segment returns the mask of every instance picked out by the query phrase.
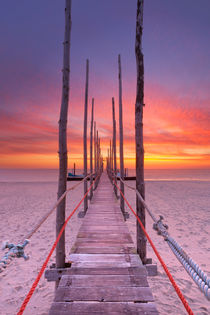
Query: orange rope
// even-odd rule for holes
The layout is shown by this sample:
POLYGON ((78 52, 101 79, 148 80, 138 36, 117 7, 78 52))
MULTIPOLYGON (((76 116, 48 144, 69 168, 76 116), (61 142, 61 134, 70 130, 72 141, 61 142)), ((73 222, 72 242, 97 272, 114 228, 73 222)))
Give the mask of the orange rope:
POLYGON ((94 183, 93 183, 88 190, 81 200, 65 221, 56 240, 53 245, 45 261, 42 266, 42 267, 35 280, 30 290, 22 304, 20 309, 17 315, 22 315, 30 299, 33 294, 35 289, 38 284, 43 273, 49 261, 49 260, 53 253, 63 233, 68 222, 73 215, 79 207, 85 198, 92 187, 94 183))
POLYGON ((120 192, 120 193, 128 206, 132 212, 135 216, 142 229, 148 240, 156 255, 165 271, 174 288, 176 292, 183 304, 186 310, 190 315, 194 315, 194 314, 185 298, 182 293, 172 276, 167 267, 162 259, 155 246, 145 229, 141 221, 129 203, 120 189, 116 183, 115 181, 114 183, 120 192))

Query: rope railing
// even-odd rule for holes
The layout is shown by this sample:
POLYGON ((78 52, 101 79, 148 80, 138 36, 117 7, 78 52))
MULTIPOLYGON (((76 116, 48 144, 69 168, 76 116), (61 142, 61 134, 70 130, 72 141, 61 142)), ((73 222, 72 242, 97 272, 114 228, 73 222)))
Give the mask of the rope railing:
POLYGON ((153 242, 150 237, 146 231, 146 230, 140 219, 135 212, 127 200, 115 181, 114 180, 114 184, 115 184, 126 203, 129 208, 136 218, 142 229, 149 242, 155 253, 162 266, 166 273, 175 290, 177 294, 184 306, 189 315, 194 315, 194 314, 188 303, 185 298, 180 289, 173 278, 167 267, 157 250, 153 242))
POLYGON ((17 315, 22 315, 25 309, 35 290, 39 282, 42 275, 43 275, 44 271, 46 268, 49 261, 65 229, 67 224, 73 215, 77 210, 80 206, 91 189, 93 187, 94 183, 89 187, 89 188, 85 195, 83 197, 71 213, 65 221, 56 240, 53 245, 50 251, 37 276, 37 277, 32 285, 32 286, 23 302, 17 315))
POLYGON ((8 251, 3 257, 0 261, 0 272, 2 272, 8 265, 12 260, 12 259, 16 257, 18 258, 22 257, 26 260, 30 259, 29 258, 24 252, 24 250, 25 246, 29 243, 29 239, 35 234, 40 227, 48 218, 54 211, 60 203, 66 196, 68 193, 76 188, 82 183, 94 174, 94 172, 90 174, 89 174, 82 180, 78 183, 71 187, 66 190, 56 202, 52 208, 43 216, 27 235, 16 245, 12 243, 6 242, 3 245, 2 249, 8 249, 8 251))
POLYGON ((168 230, 168 226, 167 225, 163 223, 163 216, 160 216, 160 220, 159 218, 158 221, 138 191, 133 187, 124 182, 120 177, 120 179, 124 184, 126 186, 130 189, 136 192, 136 194, 143 205, 154 222, 153 227, 157 232, 159 236, 160 235, 163 236, 168 245, 176 257, 183 266, 193 280, 208 300, 210 300, 210 278, 203 271, 196 262, 194 262, 192 258, 188 255, 176 241, 173 237, 170 236, 167 230, 168 230))

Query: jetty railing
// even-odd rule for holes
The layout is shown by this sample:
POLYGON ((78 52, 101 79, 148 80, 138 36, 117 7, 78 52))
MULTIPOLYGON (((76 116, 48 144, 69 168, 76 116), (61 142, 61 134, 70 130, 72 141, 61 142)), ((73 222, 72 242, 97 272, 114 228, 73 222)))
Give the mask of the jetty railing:
MULTIPOLYGON (((154 223, 152 228, 157 231, 157 234, 162 236, 178 260, 183 266, 184 268, 208 300, 210 300, 210 279, 207 275, 199 266, 186 252, 178 243, 173 237, 171 237, 168 231, 169 226, 163 223, 163 219, 164 219, 162 215, 160 215, 158 220, 156 217, 140 194, 137 189, 129 185, 120 177, 119 179, 125 186, 134 191, 137 197, 148 213, 152 219, 154 223)), ((131 211, 133 212, 133 210, 120 189, 117 184, 117 177, 113 171, 109 170, 109 177, 112 173, 112 182, 115 187, 117 187, 127 204, 131 211)), ((143 225, 140 226, 144 231, 143 225)), ((136 217, 138 221, 138 216, 135 214, 136 217)))

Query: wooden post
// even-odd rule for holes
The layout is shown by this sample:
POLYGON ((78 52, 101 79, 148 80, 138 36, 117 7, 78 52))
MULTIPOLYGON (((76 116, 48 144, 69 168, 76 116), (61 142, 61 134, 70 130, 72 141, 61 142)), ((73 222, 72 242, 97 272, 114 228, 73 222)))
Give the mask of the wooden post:
POLYGON ((109 160, 110 168, 110 175, 109 176, 112 183, 112 143, 110 139, 110 152, 109 150, 110 154, 110 162, 109 160))
MULTIPOLYGON (((84 131, 83 136, 84 154, 84 162, 83 160, 84 166, 84 177, 88 176, 87 175, 87 124, 88 106, 88 89, 89 71, 89 61, 87 58, 86 63, 86 80, 85 93, 85 97, 84 116, 84 131)), ((86 196, 84 200, 84 215, 87 211, 88 207, 88 197, 86 196)), ((88 193, 87 192, 87 180, 85 180, 84 183, 84 194, 88 193)))
MULTIPOLYGON (((100 173, 100 138, 98 138, 98 170, 99 178, 101 174, 100 173)), ((99 179, 98 177, 98 181, 97 184, 98 186, 99 179)))
MULTIPOLYGON (((112 108, 113 124, 113 151, 114 167, 114 173, 115 179, 114 179, 117 183, 117 177, 116 179, 117 174, 117 170, 116 153, 116 126, 115 111, 115 107, 114 96, 112 99, 112 108)), ((117 188, 114 184, 114 191, 117 198, 117 188)))
MULTIPOLYGON (((67 171, 67 162, 68 158, 67 153, 67 135, 66 131, 67 125, 68 107, 69 97, 69 84, 70 62, 70 43, 71 21, 71 0, 66 0, 65 15, 65 29, 64 44, 63 67, 63 78, 62 99, 60 112, 59 129, 59 173, 58 192, 57 197, 60 198, 62 194, 66 191, 67 171)), ((56 250, 56 268, 65 268, 65 233, 64 231, 57 245, 56 250)), ((62 202, 58 205, 56 213, 56 235, 57 237, 65 221, 65 215, 66 199, 64 198, 62 202)))
POLYGON ((76 174, 76 164, 74 162, 74 170, 73 173, 75 177, 76 174))
POLYGON ((97 159, 96 144, 96 122, 94 122, 94 168, 95 176, 94 185, 94 189, 96 189, 96 185, 97 169, 97 159))
MULTIPOLYGON (((124 181, 124 164, 123 147, 123 123, 122 104, 122 84, 121 65, 121 58, 119 53, 118 57, 119 75, 119 126, 120 144, 120 176, 124 181)), ((121 194, 120 196, 120 204, 121 210, 125 218, 124 200, 121 194)), ((124 194, 124 185, 120 180, 120 188, 123 194, 124 194)))
POLYGON ((108 155, 107 160, 108 163, 107 164, 108 175, 109 177, 110 168, 110 164, 109 166, 110 162, 109 151, 109 147, 107 150, 107 157, 108 155))
MULTIPOLYGON (((90 171, 91 175, 93 172, 93 154, 92 150, 93 144, 93 128, 94 112, 94 98, 92 98, 92 109, 91 120, 90 137, 90 171)), ((92 199, 93 195, 93 186, 90 191, 90 200, 92 199)), ((90 184, 92 187, 93 181, 93 176, 92 174, 91 176, 90 180, 90 184)))
MULTIPOLYGON (((99 173, 98 172, 98 140, 99 142, 98 137, 98 129, 96 132, 96 173, 98 178, 99 173)), ((95 188, 97 188, 98 184, 98 179, 97 177, 96 184, 95 188)))
MULTIPOLYGON (((136 31, 136 37, 135 48, 137 71, 137 89, 136 93, 135 116, 135 130, 136 152, 136 187, 137 191, 141 194, 142 198, 145 199, 144 171, 144 158, 143 135, 143 117, 144 95, 144 62, 142 50, 142 43, 143 21, 143 10, 144 0, 138 0, 137 5, 136 31)), ((146 263, 146 238, 139 224, 137 222, 137 251, 143 263, 146 263)), ((136 212, 145 227, 145 209, 137 196, 136 201, 136 212)))

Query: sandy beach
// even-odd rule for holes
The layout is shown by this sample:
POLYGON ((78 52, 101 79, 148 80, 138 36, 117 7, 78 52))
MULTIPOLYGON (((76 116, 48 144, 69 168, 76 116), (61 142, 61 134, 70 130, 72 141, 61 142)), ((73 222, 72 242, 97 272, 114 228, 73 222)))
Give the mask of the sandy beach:
MULTIPOLYGON (((210 269, 209 265, 210 257, 210 241, 209 236, 210 214, 210 193, 210 182, 206 181, 150 181, 146 183, 146 201, 150 208, 156 216, 163 215, 164 221, 169 227, 169 232, 200 267, 210 276, 210 269)), ((159 237, 152 228, 152 220, 147 214, 146 221, 146 228, 155 245, 188 302, 195 315, 205 315, 210 314, 210 303, 200 291, 197 286, 191 279, 169 248, 167 244, 160 235, 159 237)), ((180 315, 187 314, 182 304, 150 246, 148 244, 148 257, 152 259, 158 266, 158 275, 155 277, 149 277, 149 283, 156 301, 160 314, 176 314, 180 315)), ((136 238, 135 230, 136 223, 133 215, 127 222, 134 241, 136 238)), ((126 189, 126 195, 133 207, 135 203, 134 193, 126 189)), ((130 185, 135 186, 134 181, 130 185)))
MULTIPOLYGON (((210 243, 209 238, 210 210, 209 206, 210 202, 210 181, 188 181, 146 181, 146 201, 156 215, 162 214, 169 227, 169 232, 209 276, 210 274, 209 262, 210 258, 210 243)), ((55 181, 2 182, 0 184, 0 241, 8 240, 15 243, 24 237, 38 219, 49 210, 56 200, 57 185, 55 181)), ((16 314, 31 286, 55 239, 55 213, 43 225, 31 239, 30 243, 26 248, 25 252, 31 256, 27 262, 22 259, 15 259, 0 276, 0 315, 11 315, 16 314)), ((172 253, 164 240, 156 234, 152 227, 152 220, 147 217, 147 230, 168 267, 177 282, 195 314, 200 315, 209 315, 210 304, 196 286, 172 253)), ((158 276, 148 278, 160 314, 186 314, 186 312, 153 252, 148 245, 148 257, 152 258, 154 262, 158 264, 158 276)), ((24 314, 30 314, 47 315, 54 296, 54 283, 48 283, 43 276, 37 288, 28 305, 24 314)), ((66 237, 66 253, 68 254, 73 243, 82 220, 75 215, 67 226, 66 237)), ((82 185, 73 192, 69 194, 67 200, 67 214, 71 212, 82 196, 83 189, 82 185)), ((135 218, 131 215, 127 223, 135 242, 135 218)), ((126 189, 126 194, 131 204, 135 207, 135 198, 134 193, 126 189)), ((54 262, 54 257, 51 258, 49 265, 54 262)), ((134 181, 128 184, 135 185, 134 181)), ((75 184, 68 183, 69 187, 75 184)))

